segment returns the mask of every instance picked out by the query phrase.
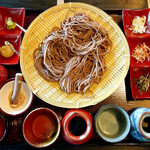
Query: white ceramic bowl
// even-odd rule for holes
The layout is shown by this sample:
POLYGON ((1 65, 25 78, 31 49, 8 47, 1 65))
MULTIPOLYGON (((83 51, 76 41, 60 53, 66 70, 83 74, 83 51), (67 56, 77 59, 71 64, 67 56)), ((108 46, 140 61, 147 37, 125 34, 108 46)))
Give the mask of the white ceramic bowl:
POLYGON ((12 80, 7 81, 2 87, 0 90, 0 107, 2 111, 8 115, 16 116, 17 115, 24 113, 30 106, 32 102, 33 98, 33 94, 27 85, 24 81, 22 81, 21 92, 22 90, 25 96, 25 99, 22 105, 17 108, 12 108, 10 105, 9 98, 8 98, 11 91, 12 91, 14 82, 14 79, 10 79, 12 80))

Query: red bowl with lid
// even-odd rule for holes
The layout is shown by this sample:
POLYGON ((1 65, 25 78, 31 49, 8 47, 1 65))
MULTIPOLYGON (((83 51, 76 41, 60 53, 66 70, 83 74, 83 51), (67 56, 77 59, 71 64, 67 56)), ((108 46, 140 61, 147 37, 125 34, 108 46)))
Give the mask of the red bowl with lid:
MULTIPOLYGON (((130 82, 132 94, 133 99, 135 99, 138 93, 139 89, 136 85, 136 81, 135 83, 134 79, 137 79, 141 76, 145 74, 143 73, 147 74, 150 73, 150 67, 142 67, 144 68, 138 67, 131 67, 130 70, 130 82)), ((141 92, 141 94, 136 98, 139 99, 149 99, 150 97, 150 93, 149 91, 150 91, 150 87, 149 86, 149 90, 148 92, 141 92)))
POLYGON ((139 38, 146 37, 150 36, 150 20, 148 19, 150 16, 150 9, 142 9, 140 10, 123 10, 122 14, 123 18, 123 20, 124 30, 127 37, 137 37, 139 38), (147 26, 146 32, 141 34, 132 33, 132 31, 128 29, 131 28, 132 22, 132 21, 136 16, 143 17, 141 16, 146 16, 146 21, 145 26, 147 26))
POLYGON ((92 115, 88 112, 84 110, 80 109, 71 109, 66 112, 62 120, 62 134, 65 140, 70 143, 73 144, 77 145, 82 144, 88 141, 92 137, 93 133, 93 120, 92 115))
POLYGON ((17 27, 14 29, 10 30, 6 28, 6 23, 9 17, 11 17, 13 21, 20 25, 22 27, 24 26, 25 14, 25 8, 10 8, 0 7, 0 35, 18 35, 22 33, 22 30, 21 29, 17 27))

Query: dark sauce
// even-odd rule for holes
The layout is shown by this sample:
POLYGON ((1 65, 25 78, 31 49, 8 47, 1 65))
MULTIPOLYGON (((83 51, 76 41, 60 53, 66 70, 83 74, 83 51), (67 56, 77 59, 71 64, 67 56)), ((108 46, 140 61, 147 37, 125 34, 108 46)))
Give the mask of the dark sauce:
POLYGON ((147 127, 143 127, 143 130, 148 133, 150 133, 150 117, 146 117, 146 119, 145 117, 143 121, 147 124, 147 127))
POLYGON ((86 126, 87 126, 85 121, 83 121, 85 120, 80 117, 75 117, 70 121, 69 125, 69 129, 70 131, 73 135, 78 136, 82 135, 85 131, 86 130, 86 126))

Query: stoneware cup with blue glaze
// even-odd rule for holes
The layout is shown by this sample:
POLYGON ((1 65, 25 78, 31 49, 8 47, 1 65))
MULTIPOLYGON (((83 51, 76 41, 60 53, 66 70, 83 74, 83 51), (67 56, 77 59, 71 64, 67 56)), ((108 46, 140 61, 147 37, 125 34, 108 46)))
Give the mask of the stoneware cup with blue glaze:
POLYGON ((150 142, 150 109, 148 108, 146 108, 140 107, 136 109, 131 113, 130 117, 131 123, 131 131, 130 133, 132 137, 141 142, 150 142))

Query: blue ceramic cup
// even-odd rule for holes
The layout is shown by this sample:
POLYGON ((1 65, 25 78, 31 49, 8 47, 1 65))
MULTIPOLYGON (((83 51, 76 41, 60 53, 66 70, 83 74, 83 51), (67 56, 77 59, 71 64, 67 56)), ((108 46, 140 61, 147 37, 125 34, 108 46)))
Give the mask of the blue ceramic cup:
POLYGON ((150 109, 148 108, 140 107, 136 109, 131 113, 130 117, 131 123, 131 131, 130 133, 132 137, 141 142, 150 142, 150 109))

